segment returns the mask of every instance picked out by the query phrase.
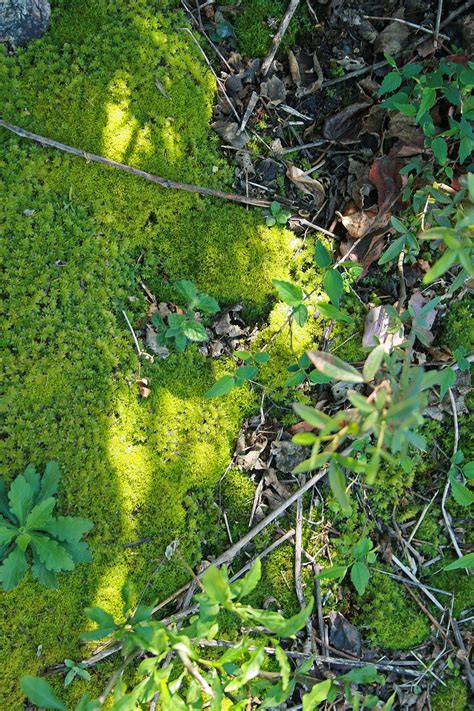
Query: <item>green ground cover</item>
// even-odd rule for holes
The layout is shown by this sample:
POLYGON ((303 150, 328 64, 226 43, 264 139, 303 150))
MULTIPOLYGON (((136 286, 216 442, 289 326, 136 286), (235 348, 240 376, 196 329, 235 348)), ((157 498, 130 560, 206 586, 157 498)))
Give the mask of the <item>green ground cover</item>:
MULTIPOLYGON (((77 640, 86 625, 83 607, 96 604, 117 611, 121 584, 130 576, 141 591, 173 538, 179 537, 182 552, 192 564, 201 558, 207 512, 193 502, 207 500, 228 462, 237 428, 253 406, 253 395, 242 389, 226 399, 204 403, 202 396, 215 379, 214 369, 195 349, 141 369, 151 380, 151 397, 139 401, 134 384, 138 363, 121 309, 137 322, 146 309, 138 284, 141 279, 160 298, 174 296, 170 281, 188 277, 225 304, 243 300, 250 318, 260 316, 272 290, 271 277, 285 276, 290 248, 290 233, 265 227, 260 214, 182 193, 167 192, 142 180, 21 141, 2 131, 0 136, 2 185, 3 341, 3 376, 1 474, 8 483, 31 461, 42 467, 51 457, 59 460, 63 472, 59 506, 65 512, 90 518, 96 525, 89 537, 94 561, 61 578, 59 591, 46 591, 28 576, 20 587, 8 594, 1 593, 1 635, 0 707, 21 708, 20 674, 37 672, 66 657, 79 658, 88 652, 77 640), (151 542, 126 549, 123 544, 148 536, 151 542)), ((215 86, 188 34, 179 30, 185 18, 149 1, 115 2, 55 2, 50 33, 12 56, 1 55, 0 68, 1 115, 7 120, 44 135, 167 177, 217 187, 229 183, 229 171, 217 152, 217 140, 209 128, 215 86), (167 98, 155 86, 156 79, 165 87, 167 98)), ((148 595, 164 597, 188 577, 175 561, 154 577, 148 595)), ((104 682, 93 675, 91 694, 104 682)), ((77 682, 70 693, 80 695, 82 683, 77 682)))

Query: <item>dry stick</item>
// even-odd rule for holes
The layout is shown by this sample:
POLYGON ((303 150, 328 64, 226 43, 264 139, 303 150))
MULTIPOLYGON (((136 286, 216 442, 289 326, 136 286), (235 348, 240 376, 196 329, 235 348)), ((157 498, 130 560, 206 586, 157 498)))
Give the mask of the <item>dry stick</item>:
POLYGON ((455 646, 434 616, 433 616, 429 610, 418 596, 407 584, 403 583, 404 587, 412 598, 428 618, 433 625, 439 632, 443 639, 449 643, 452 648, 455 648, 455 646))
POLYGON ((0 119, 0 126, 21 137, 35 141, 41 145, 50 147, 84 158, 88 161, 96 162, 144 178, 149 181, 157 184, 164 188, 181 190, 205 196, 221 198, 233 202, 247 204, 259 207, 266 207, 270 205, 270 201, 240 195, 233 193, 228 193, 218 190, 175 181, 154 175, 150 173, 116 161, 108 159, 102 156, 87 152, 36 134, 0 119))
POLYGON ((299 4, 300 0, 291 0, 282 20, 277 32, 273 38, 271 46, 269 51, 262 64, 261 68, 262 76, 266 75, 275 57, 277 51, 290 22, 299 4))
MULTIPOLYGON (((296 515, 295 538, 295 565, 294 569, 295 579, 295 585, 297 597, 302 610, 306 607, 306 603, 303 588, 301 577, 302 532, 303 511, 302 502, 302 497, 297 502, 296 515)), ((304 646, 303 651, 308 652, 314 651, 313 629, 310 617, 308 617, 305 624, 306 626, 307 639, 304 646)), ((302 482, 305 482, 303 477, 302 482)))
POLYGON ((438 6, 437 11, 435 28, 434 35, 434 40, 435 46, 437 46, 437 42, 439 35, 440 37, 440 32, 441 18, 443 6, 443 0, 438 0, 438 6))
MULTIPOLYGON (((441 504, 442 514, 452 543, 456 553, 460 559, 463 555, 458 543, 451 523, 451 519, 446 509, 446 502, 450 488, 450 481, 448 477, 443 493, 441 504)), ((456 454, 459 442, 459 427, 455 400, 451 388, 448 388, 454 423, 454 435, 453 456, 456 454)), ((469 574, 467 567, 465 570, 469 574)))
POLYGON ((241 134, 244 130, 253 112, 260 97, 257 92, 253 91, 249 101, 240 126, 236 134, 241 134))
MULTIPOLYGON (((365 15, 364 18, 369 20, 373 20, 395 22, 426 33, 430 35, 435 35, 437 31, 408 21, 398 18, 393 17, 377 16, 371 16, 365 15)), ((438 36, 446 40, 450 40, 449 36, 442 34, 438 32, 438 36)))
MULTIPOLYGON (((319 579, 315 580, 316 601, 317 609, 318 623, 320 634, 321 641, 320 642, 324 656, 329 656, 329 651, 328 646, 326 642, 326 636, 327 632, 324 621, 322 602, 321 588, 319 579)), ((313 569, 316 576, 320 573, 321 567, 316 563, 313 564, 313 569)))
POLYGON ((470 664, 469 657, 465 644, 460 631, 458 623, 456 620, 452 619, 452 627, 455 638, 459 648, 460 648, 464 655, 463 662, 465 667, 466 673, 469 683, 472 692, 474 692, 474 675, 470 664))
POLYGON ((431 594, 429 590, 419 581, 409 568, 402 563, 395 555, 392 555, 392 559, 399 568, 412 580, 417 583, 420 588, 429 599, 434 603, 437 608, 443 612, 445 608, 439 602, 435 596, 431 594))
POLYGON ((123 310, 122 309, 122 313, 126 321, 133 338, 137 352, 139 357, 141 357, 142 353, 140 346, 133 328, 129 319, 125 311, 123 310))

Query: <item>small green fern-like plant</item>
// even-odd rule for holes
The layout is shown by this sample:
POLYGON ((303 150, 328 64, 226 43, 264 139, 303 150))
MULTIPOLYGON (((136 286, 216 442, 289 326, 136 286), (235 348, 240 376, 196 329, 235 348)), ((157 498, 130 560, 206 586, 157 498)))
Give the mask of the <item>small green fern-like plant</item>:
POLYGON ((49 461, 42 477, 31 463, 12 483, 7 496, 4 482, 0 480, 0 559, 3 563, 0 567, 0 583, 5 591, 10 591, 20 583, 28 569, 30 553, 32 565, 31 569, 33 577, 46 587, 54 589, 58 587, 57 572, 73 570, 78 563, 90 561, 91 555, 87 543, 81 540, 82 536, 92 528, 92 522, 83 518, 67 516, 53 516, 60 475, 59 464, 54 461, 49 461))

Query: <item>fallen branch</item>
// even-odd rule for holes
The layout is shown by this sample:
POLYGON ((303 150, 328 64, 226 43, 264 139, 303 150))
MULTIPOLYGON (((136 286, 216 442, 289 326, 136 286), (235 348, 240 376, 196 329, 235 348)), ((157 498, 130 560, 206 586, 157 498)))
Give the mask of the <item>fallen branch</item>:
MULTIPOLYGON (((166 189, 175 189, 198 194, 202 196, 221 198, 232 202, 251 205, 258 207, 266 207, 270 205, 271 201, 246 196, 175 181, 154 175, 150 173, 96 154, 90 153, 31 132, 0 119, 0 126, 20 137, 30 139, 41 145, 57 149, 67 153, 81 157, 88 161, 99 163, 144 178, 149 181, 157 184, 166 189)), ((281 203, 286 201, 282 198, 277 198, 281 203)))
POLYGON ((266 75, 274 59, 284 35, 293 16, 299 4, 300 0, 291 0, 283 17, 277 32, 273 38, 270 49, 262 64, 261 71, 264 77, 266 75))

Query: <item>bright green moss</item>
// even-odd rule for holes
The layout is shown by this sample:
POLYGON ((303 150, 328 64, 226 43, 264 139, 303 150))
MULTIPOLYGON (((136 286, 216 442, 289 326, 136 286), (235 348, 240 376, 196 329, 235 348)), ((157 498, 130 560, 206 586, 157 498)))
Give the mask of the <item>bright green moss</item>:
POLYGON ((222 506, 226 512, 231 533, 234 540, 240 538, 248 529, 248 523, 252 509, 255 491, 255 484, 252 482, 247 473, 242 472, 237 469, 232 468, 227 473, 220 486, 222 494, 222 506))
MULTIPOLYGON (((453 594, 454 598, 453 607, 453 615, 456 619, 463 612, 474 606, 474 583, 472 576, 468 576, 463 570, 447 571, 440 570, 427 578, 428 584, 453 594)), ((443 566, 455 559, 447 559, 443 562, 443 566)))
MULTIPOLYGON (((162 598, 188 580, 188 572, 174 559, 154 574, 168 544, 177 537, 183 555, 191 564, 227 541, 218 531, 212 538, 203 514, 213 511, 211 495, 227 465, 241 420, 254 408, 255 398, 245 387, 220 400, 204 401, 203 395, 225 364, 211 365, 193 348, 183 355, 141 366, 141 374, 150 380, 151 396, 139 401, 135 382, 140 368, 122 308, 138 326, 146 307, 138 282, 143 281, 160 298, 176 298, 170 282, 184 276, 225 303, 244 300, 248 313, 258 318, 267 303, 272 277, 287 277, 290 248, 289 232, 263 227, 261 215, 223 202, 215 203, 185 193, 166 191, 141 179, 25 142, 0 132, 2 185, 1 211, 3 280, 2 347, 3 384, 0 473, 8 482, 31 461, 40 467, 49 459, 59 459, 63 474, 59 505, 64 512, 88 517, 96 524, 89 537, 94 561, 62 577, 59 591, 47 591, 28 578, 15 592, 1 595, 1 641, 0 707, 21 709, 20 674, 37 672, 68 657, 79 660, 91 651, 77 640, 87 625, 83 607, 98 604, 119 615, 121 586, 129 576, 140 591, 150 579, 149 598, 162 598), (124 545, 143 538, 147 541, 131 548, 124 545)), ((228 186, 229 171, 217 154, 217 138, 208 130, 215 86, 188 34, 178 31, 184 17, 164 14, 149 0, 59 2, 54 5, 50 33, 13 56, 0 56, 0 98, 3 118, 36 132, 167 177, 217 187, 228 186), (170 96, 166 99, 153 84, 158 78, 170 96)), ((89 692, 100 692, 110 665, 95 670, 89 692)), ((67 693, 72 701, 83 687, 75 683, 67 693)))
POLYGON ((401 585, 385 574, 374 572, 371 577, 368 587, 362 599, 359 611, 354 621, 370 644, 387 649, 403 650, 412 648, 424 641, 429 636, 430 626, 425 616, 421 614, 413 602, 408 598, 401 585))
MULTIPOLYGON (((247 57, 261 57, 265 55, 270 47, 271 39, 275 35, 287 6, 286 0, 242 0, 239 10, 235 15, 234 26, 239 50, 247 57)), ((301 7, 292 19, 280 45, 280 51, 286 51, 294 43, 297 32, 311 31, 312 23, 306 7, 301 7)))
POLYGON ((431 707, 432 711, 464 711, 468 708, 468 694, 466 684, 459 678, 453 678, 446 682, 446 686, 439 685, 436 691, 431 698, 431 707))

